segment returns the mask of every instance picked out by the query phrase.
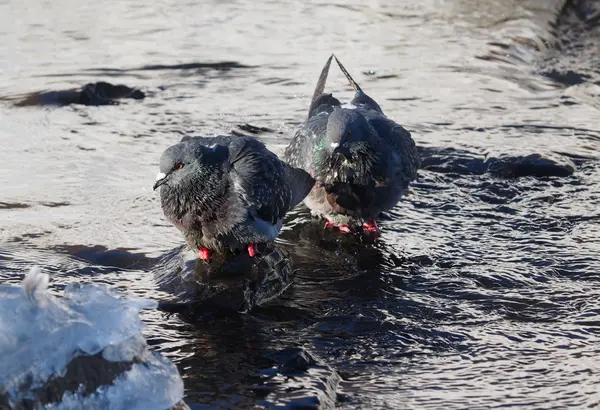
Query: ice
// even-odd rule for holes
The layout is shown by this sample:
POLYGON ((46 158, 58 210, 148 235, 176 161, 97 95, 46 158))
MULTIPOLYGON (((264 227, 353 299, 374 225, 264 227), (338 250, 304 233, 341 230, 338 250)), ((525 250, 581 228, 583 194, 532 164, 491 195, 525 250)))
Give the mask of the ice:
MULTIPOLYGON (((31 398, 35 390, 65 376, 67 366, 74 358, 97 355, 108 362, 127 362, 129 368, 118 375, 111 384, 100 385, 92 394, 83 395, 78 391, 65 391, 59 403, 46 404, 48 408, 69 409, 73 408, 156 409, 164 410, 173 406, 183 399, 183 382, 174 364, 156 353, 150 352, 141 333, 144 325, 139 316, 140 309, 156 309, 157 303, 150 300, 129 298, 117 291, 93 284, 72 284, 65 288, 63 298, 54 297, 48 290, 49 277, 37 268, 32 268, 23 281, 22 286, 0 285, 0 408, 3 398, 12 404, 31 398)), ((78 380, 80 387, 85 384, 86 380, 78 380)))
POLYGON ((118 379, 114 385, 99 388, 97 392, 84 398, 80 394, 66 393, 63 397, 61 403, 51 409, 61 410, 90 409, 111 409, 136 410, 157 409, 166 410, 183 399, 183 383, 176 369, 173 372, 171 362, 161 356, 155 356, 149 363, 141 364, 134 364, 130 371, 118 379))

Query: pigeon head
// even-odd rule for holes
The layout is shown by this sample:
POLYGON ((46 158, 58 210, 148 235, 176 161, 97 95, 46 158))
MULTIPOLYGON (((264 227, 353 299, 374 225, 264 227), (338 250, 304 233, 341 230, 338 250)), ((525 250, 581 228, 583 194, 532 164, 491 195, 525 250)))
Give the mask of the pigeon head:
POLYGON ((315 153, 315 168, 321 176, 321 181, 330 183, 339 182, 348 182, 361 183, 358 181, 368 178, 369 170, 374 160, 374 153, 372 147, 372 143, 377 134, 361 112, 355 109, 339 108, 335 107, 328 120, 326 138, 323 138, 315 153))
POLYGON ((159 171, 153 189, 161 188, 181 192, 190 190, 196 192, 206 192, 222 185, 229 153, 227 147, 216 144, 209 146, 190 140, 173 145, 164 151, 160 158, 159 171))
POLYGON ((337 148, 345 143, 364 140, 372 131, 368 122, 362 113, 355 109, 349 109, 336 107, 328 118, 327 129, 327 138, 331 149, 337 148))

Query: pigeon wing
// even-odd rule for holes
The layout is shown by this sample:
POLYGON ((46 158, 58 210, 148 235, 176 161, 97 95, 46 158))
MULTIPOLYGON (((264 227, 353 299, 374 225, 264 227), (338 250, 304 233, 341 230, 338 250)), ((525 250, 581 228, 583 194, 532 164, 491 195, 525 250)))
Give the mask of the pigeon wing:
POLYGON ((245 138, 239 137, 232 140, 229 147, 230 162, 232 166, 232 176, 234 188, 247 205, 256 212, 260 218, 273 224, 282 219, 291 207, 293 197, 291 187, 287 180, 285 165, 275 154, 267 150, 263 143, 251 137, 245 138))
POLYGON ((289 164, 294 167, 298 167, 307 171, 314 176, 314 165, 313 163, 315 151, 321 148, 320 146, 326 137, 327 131, 327 122, 329 117, 329 113, 321 113, 310 118, 303 123, 294 131, 294 135, 291 142, 285 149, 283 158, 289 164))
POLYGON ((392 120, 383 115, 370 110, 370 113, 365 113, 370 124, 376 131, 384 148, 390 152, 394 152, 399 156, 401 165, 399 171, 403 178, 407 182, 416 179, 418 170, 420 166, 420 159, 415 142, 412 138, 410 132, 392 120))

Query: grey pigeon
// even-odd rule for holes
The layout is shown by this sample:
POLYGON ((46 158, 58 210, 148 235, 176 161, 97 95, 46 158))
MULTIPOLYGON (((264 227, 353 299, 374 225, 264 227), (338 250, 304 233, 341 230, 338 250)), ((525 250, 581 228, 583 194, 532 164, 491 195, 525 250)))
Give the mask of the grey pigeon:
POLYGON ((252 137, 219 136, 215 137, 184 137, 181 142, 166 149, 160 157, 160 170, 153 189, 160 187, 161 204, 165 216, 182 231, 189 246, 199 250, 201 259, 209 260, 211 251, 220 252, 247 250, 250 257, 258 253, 258 244, 270 243, 279 235, 285 214, 302 201, 314 185, 314 179, 303 170, 291 167, 282 161, 261 142, 252 137))
POLYGON ((379 236, 379 230, 375 220, 381 213, 394 207, 402 197, 410 182, 416 178, 420 160, 415 144, 409 132, 385 115, 379 105, 360 88, 337 58, 332 54, 322 70, 311 103, 307 119, 295 131, 294 137, 284 152, 284 158, 290 165, 304 169, 316 179, 316 184, 304 201, 313 214, 327 219, 327 227, 337 227, 344 232, 367 231, 379 236), (331 94, 325 94, 324 90, 332 57, 336 62, 356 92, 354 98, 350 103, 343 104, 331 94))

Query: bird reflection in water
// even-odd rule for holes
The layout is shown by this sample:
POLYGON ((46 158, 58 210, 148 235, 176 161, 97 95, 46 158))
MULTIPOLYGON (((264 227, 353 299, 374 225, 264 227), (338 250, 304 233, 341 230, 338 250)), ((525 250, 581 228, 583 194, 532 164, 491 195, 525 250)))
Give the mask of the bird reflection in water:
POLYGON ((381 237, 368 231, 358 231, 351 234, 343 233, 337 230, 328 229, 323 225, 322 220, 313 218, 304 207, 291 212, 279 240, 282 247, 288 249, 296 269, 312 267, 316 269, 327 269, 334 272, 343 266, 354 270, 363 271, 377 270, 383 266, 397 266, 402 263, 402 257, 397 255, 394 249, 385 243, 381 237))
POLYGON ((303 217, 304 210, 293 212, 289 226, 275 244, 265 245, 258 257, 251 258, 245 252, 217 254, 208 262, 198 259, 195 254, 184 246, 175 249, 164 255, 156 270, 156 280, 161 289, 173 295, 173 299, 161 302, 160 308, 169 312, 196 316, 219 310, 245 313, 282 295, 291 285, 297 272, 311 276, 320 271, 330 272, 322 280, 348 279, 358 275, 380 272, 382 267, 398 266, 403 260, 382 240, 374 241, 374 237, 363 234, 348 235, 324 228, 321 221, 303 217))
POLYGON ((258 257, 251 257, 244 253, 226 253, 216 254, 208 261, 187 257, 188 251, 182 247, 170 252, 164 259, 167 265, 157 270, 156 278, 159 286, 175 296, 175 300, 163 301, 160 306, 164 311, 183 313, 215 308, 245 312, 278 296, 292 284, 292 270, 291 261, 287 252, 277 245, 265 245, 258 257))

